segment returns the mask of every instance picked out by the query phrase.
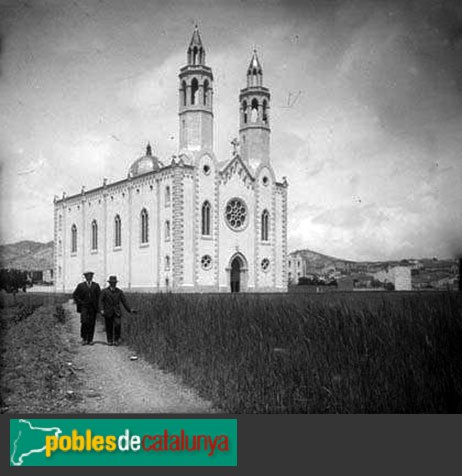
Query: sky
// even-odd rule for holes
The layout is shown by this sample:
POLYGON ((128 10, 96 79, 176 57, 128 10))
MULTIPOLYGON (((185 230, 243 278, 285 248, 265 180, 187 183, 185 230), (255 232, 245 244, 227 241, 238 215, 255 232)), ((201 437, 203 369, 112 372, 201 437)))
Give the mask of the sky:
POLYGON ((462 2, 454 0, 367 1, 363 0, 281 1, 27 0, 0 0, 0 243, 10 243, 25 239, 45 242, 53 239, 53 197, 101 186, 104 177, 111 182, 125 178, 132 162, 143 154, 149 140, 156 155, 165 162, 178 151, 178 71, 186 62, 186 50, 197 22, 214 76, 214 115, 215 153, 220 161, 231 157, 231 140, 238 135, 238 97, 254 47, 263 66, 263 83, 271 90, 271 160, 279 181, 285 175, 289 183, 288 224, 289 251, 305 248, 346 259, 377 260, 428 257, 450 257, 462 253, 462 2))

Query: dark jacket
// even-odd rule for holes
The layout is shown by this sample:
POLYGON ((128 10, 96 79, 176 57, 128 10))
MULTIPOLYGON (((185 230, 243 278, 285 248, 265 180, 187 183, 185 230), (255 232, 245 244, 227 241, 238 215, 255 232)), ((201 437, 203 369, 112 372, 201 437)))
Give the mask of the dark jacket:
POLYGON ((81 312, 82 308, 85 308, 91 311, 96 312, 98 311, 98 305, 101 291, 98 283, 92 282, 90 287, 86 281, 78 284, 73 294, 74 301, 77 306, 77 312, 81 312))
POLYGON ((129 306, 124 294, 122 290, 116 287, 113 291, 110 287, 106 287, 101 293, 99 303, 99 310, 104 311, 104 315, 108 317, 115 316, 120 317, 122 313, 121 306, 123 305, 128 312, 132 312, 129 306))

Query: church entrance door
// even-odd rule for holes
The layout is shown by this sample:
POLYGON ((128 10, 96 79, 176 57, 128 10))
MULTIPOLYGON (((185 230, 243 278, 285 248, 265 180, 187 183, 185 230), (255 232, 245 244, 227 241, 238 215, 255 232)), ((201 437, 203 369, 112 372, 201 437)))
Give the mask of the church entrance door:
POLYGON ((241 275, 242 261, 239 256, 236 256, 233 260, 231 264, 231 292, 240 292, 241 282, 241 275))

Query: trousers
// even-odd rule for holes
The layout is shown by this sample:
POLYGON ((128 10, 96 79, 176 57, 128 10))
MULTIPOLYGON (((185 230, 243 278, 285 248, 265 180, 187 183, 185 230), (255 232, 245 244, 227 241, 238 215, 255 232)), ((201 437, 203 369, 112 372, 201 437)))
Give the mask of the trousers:
POLYGON ((84 341, 89 342, 93 342, 95 328, 96 318, 97 311, 91 308, 82 307, 81 312, 81 327, 80 331, 81 337, 84 341))
POLYGON ((105 322, 106 334, 108 343, 112 343, 112 342, 120 340, 121 330, 121 317, 114 314, 110 315, 105 315, 105 322))

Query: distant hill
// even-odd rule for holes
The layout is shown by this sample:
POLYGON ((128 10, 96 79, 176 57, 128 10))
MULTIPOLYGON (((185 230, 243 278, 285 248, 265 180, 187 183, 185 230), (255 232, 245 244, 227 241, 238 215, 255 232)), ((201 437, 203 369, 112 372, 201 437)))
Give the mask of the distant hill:
POLYGON ((4 245, 0 245, 0 268, 10 268, 31 271, 45 270, 53 268, 53 242, 43 243, 32 241, 22 241, 17 243, 4 245))
POLYGON ((408 266, 417 263, 421 263, 426 266, 435 266, 435 263, 439 263, 440 266, 456 263, 458 259, 452 258, 439 260, 430 258, 410 259, 395 260, 375 261, 357 261, 347 260, 326 255, 307 249, 301 249, 290 252, 289 256, 300 255, 305 259, 308 264, 314 268, 323 268, 327 266, 354 267, 369 267, 400 266, 408 266))
POLYGON ((334 257, 306 249, 292 251, 289 256, 298 254, 302 255, 305 260, 314 268, 323 268, 326 266, 342 263, 348 263, 352 264, 356 262, 334 257))

